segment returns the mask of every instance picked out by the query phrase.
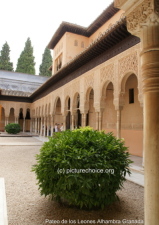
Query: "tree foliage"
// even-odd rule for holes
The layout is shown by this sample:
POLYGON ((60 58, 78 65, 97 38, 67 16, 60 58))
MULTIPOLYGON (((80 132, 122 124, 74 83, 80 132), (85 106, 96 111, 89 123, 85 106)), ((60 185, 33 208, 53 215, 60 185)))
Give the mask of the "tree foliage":
POLYGON ((2 70, 13 71, 13 64, 14 63, 10 62, 10 55, 9 57, 10 53, 10 48, 7 42, 3 45, 1 52, 0 59, 0 69, 2 70))
POLYGON ((40 151, 40 153, 37 157, 37 164, 33 166, 33 171, 35 171, 38 181, 40 191, 42 195, 50 195, 59 201, 63 201, 81 208, 89 208, 89 209, 102 207, 103 208, 118 199, 116 192, 122 188, 123 183, 126 179, 126 173, 130 174, 129 166, 131 162, 129 155, 123 141, 121 139, 117 139, 112 133, 105 134, 104 132, 96 131, 88 127, 71 131, 69 130, 57 133, 46 142, 45 142, 40 151))
POLYGON ((25 43, 25 45, 24 49, 20 55, 19 59, 18 60, 16 71, 17 72, 19 72, 31 74, 35 75, 35 66, 34 68, 35 64, 34 59, 35 57, 33 55, 33 47, 32 47, 30 38, 29 37, 25 43))
POLYGON ((49 68, 52 64, 52 62, 51 51, 46 47, 42 58, 42 62, 39 68, 39 75, 47 76, 51 76, 51 70, 50 72, 49 68))

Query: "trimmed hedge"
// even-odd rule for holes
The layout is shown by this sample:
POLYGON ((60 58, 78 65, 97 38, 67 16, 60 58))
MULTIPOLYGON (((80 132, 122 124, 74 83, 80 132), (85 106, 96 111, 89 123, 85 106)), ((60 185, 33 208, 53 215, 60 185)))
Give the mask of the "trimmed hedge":
POLYGON ((6 132, 10 134, 16 134, 20 132, 20 128, 21 129, 19 124, 15 123, 10 123, 6 125, 5 128, 6 132))
POLYGON ((129 165, 132 161, 129 159, 129 155, 123 141, 114 137, 112 133, 106 133, 97 131, 87 127, 72 131, 68 130, 63 132, 57 133, 46 142, 42 147, 40 151, 40 154, 36 155, 37 164, 32 167, 32 170, 35 171, 41 195, 51 195, 53 199, 60 201, 64 201, 71 205, 77 206, 81 208, 104 208, 105 206, 110 204, 118 199, 116 192, 122 188, 123 183, 125 180, 126 173, 130 174, 129 165))

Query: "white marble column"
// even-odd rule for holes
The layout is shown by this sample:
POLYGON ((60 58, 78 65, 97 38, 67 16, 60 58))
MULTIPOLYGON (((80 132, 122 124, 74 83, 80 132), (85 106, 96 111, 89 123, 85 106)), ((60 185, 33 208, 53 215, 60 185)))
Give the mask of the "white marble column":
POLYGON ((121 136, 121 111, 119 108, 117 111, 117 124, 116 122, 117 130, 117 138, 119 138, 120 140, 121 136))
POLYGON ((25 117, 23 120, 23 132, 25 132, 25 117))

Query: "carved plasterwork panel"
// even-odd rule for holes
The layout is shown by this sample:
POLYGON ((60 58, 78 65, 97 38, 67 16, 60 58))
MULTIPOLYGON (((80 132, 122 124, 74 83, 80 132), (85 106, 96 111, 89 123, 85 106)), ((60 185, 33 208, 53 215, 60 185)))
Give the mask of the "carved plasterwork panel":
POLYGON ((159 0, 155 0, 155 4, 154 9, 155 7, 155 12, 158 16, 159 14, 159 0))
POLYGON ((141 28, 151 23, 159 23, 159 19, 158 15, 159 9, 159 4, 158 0, 153 0, 155 1, 150 0, 146 0, 136 8, 128 15, 127 16, 127 27, 130 33, 136 34, 140 32, 141 28), (155 11, 154 8, 154 7, 156 7, 155 11))
POLYGON ((64 96, 70 96, 71 94, 71 85, 67 85, 67 86, 64 90, 64 96))
POLYGON ((105 67, 100 70, 101 76, 101 83, 102 83, 109 80, 112 81, 114 81, 114 73, 115 75, 114 68, 114 64, 111 64, 105 67))
POLYGON ((134 74, 138 75, 138 61, 137 52, 135 52, 125 57, 120 60, 119 61, 119 76, 121 80, 122 78, 126 73, 131 72, 136 73, 134 74))
POLYGON ((119 8, 128 0, 115 0, 114 2, 114 6, 118 8, 119 8))
POLYGON ((73 82, 72 86, 72 90, 73 94, 80 91, 80 81, 75 81, 77 82, 73 82))
POLYGON ((94 86, 94 74, 91 74, 86 77, 85 78, 85 88, 92 87, 94 86))

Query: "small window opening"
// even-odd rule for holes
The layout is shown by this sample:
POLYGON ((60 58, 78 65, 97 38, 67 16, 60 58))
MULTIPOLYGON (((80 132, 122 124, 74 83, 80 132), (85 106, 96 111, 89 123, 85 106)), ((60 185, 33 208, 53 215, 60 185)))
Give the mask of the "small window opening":
POLYGON ((82 40, 81 44, 81 48, 84 48, 84 42, 82 40))
POLYGON ((74 42, 74 46, 78 46, 78 41, 76 39, 74 42))
POLYGON ((130 104, 134 103, 134 89, 129 89, 129 104, 130 104))

